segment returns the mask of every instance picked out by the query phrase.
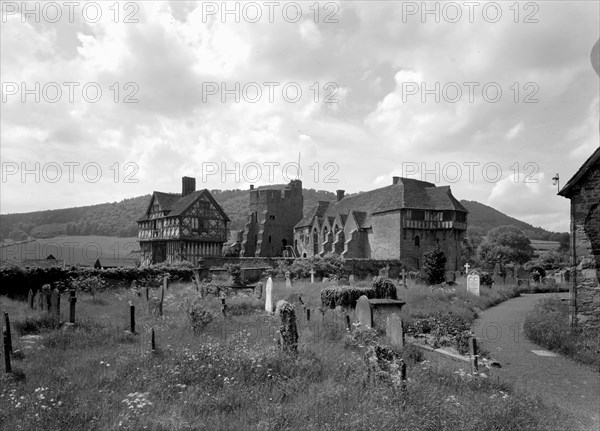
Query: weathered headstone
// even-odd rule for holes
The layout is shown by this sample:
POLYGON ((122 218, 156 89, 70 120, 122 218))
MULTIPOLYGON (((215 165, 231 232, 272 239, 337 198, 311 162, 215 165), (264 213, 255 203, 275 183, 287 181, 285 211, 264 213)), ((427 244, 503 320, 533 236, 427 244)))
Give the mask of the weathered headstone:
POLYGON ((262 299, 263 291, 263 286, 262 282, 259 281, 256 285, 255 288, 255 294, 256 296, 259 300, 262 299))
POLYGON ((378 275, 383 278, 389 278, 389 266, 387 266, 385 267, 380 269, 378 275))
POLYGON ((285 275, 286 283, 286 288, 290 288, 292 287, 291 280, 290 276, 291 276, 289 271, 286 271, 285 275))
POLYGON ((347 278, 342 277, 338 279, 338 286, 349 286, 350 284, 350 282, 348 278, 347 278))
POLYGON ((163 288, 164 290, 168 290, 169 283, 168 280, 168 276, 164 276, 163 279, 163 288))
POLYGON ((265 305, 265 309, 268 313, 272 313, 273 311, 272 292, 273 286, 273 282, 271 277, 269 277, 266 284, 265 305))
POLYGON ((323 277, 322 279, 322 283, 327 283, 331 280, 327 277, 323 277))
POLYGON ((30 289, 28 293, 28 297, 27 301, 30 308, 33 309, 34 307, 34 295, 32 290, 30 289))
POLYGON ((313 268, 312 267, 310 271, 311 279, 311 284, 314 283, 314 278, 315 272, 313 268))
POLYGON ((406 271, 406 269, 404 268, 402 268, 402 285, 406 288, 407 288, 406 271))
POLYGON ((44 310, 45 296, 42 292, 43 291, 39 291, 36 293, 37 297, 37 308, 40 310, 44 310))
POLYGON ((279 306, 279 312, 281 320, 281 324, 279 332, 281 337, 281 346, 284 351, 292 353, 296 353, 298 344, 298 336, 295 312, 293 307, 289 303, 282 301, 284 303, 279 306))
POLYGON ((50 313, 53 319, 58 323, 60 319, 60 294, 58 290, 54 289, 51 294, 51 302, 50 313))
POLYGON ((372 313, 370 304, 368 299, 365 295, 361 295, 357 301, 355 311, 357 320, 359 321, 361 325, 368 328, 372 328, 372 313))
POLYGON ((132 280, 130 287, 130 289, 136 291, 137 289, 137 282, 136 280, 132 280))
POLYGON ((399 316, 395 313, 387 317, 386 326, 386 334, 389 338, 392 345, 399 347, 404 347, 404 335, 403 331, 402 322, 399 316))
POLYGON ((477 274, 470 274, 467 278, 467 292, 477 296, 480 296, 480 276, 477 274))
POLYGON ((348 282, 351 284, 355 282, 355 278, 354 274, 351 274, 348 278, 348 282))

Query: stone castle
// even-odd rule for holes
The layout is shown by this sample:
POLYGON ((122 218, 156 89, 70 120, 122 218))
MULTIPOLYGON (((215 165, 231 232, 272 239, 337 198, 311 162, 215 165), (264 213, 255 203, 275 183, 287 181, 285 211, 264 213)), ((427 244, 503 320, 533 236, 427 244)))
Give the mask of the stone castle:
POLYGON ((392 185, 346 197, 344 190, 337 190, 337 201, 321 201, 299 222, 294 227, 294 246, 300 256, 307 257, 332 253, 344 258, 399 259, 407 268, 419 270, 422 266, 424 253, 431 248, 439 246, 447 258, 446 271, 456 271, 460 268, 461 242, 467 227, 467 211, 452 194, 449 186, 437 187, 432 183, 393 176, 392 185))
POLYGON ((240 257, 259 257, 294 256, 293 243, 293 226, 302 219, 303 207, 302 181, 293 179, 283 191, 276 189, 255 189, 251 184, 250 189, 249 216, 248 220, 242 233, 240 257))

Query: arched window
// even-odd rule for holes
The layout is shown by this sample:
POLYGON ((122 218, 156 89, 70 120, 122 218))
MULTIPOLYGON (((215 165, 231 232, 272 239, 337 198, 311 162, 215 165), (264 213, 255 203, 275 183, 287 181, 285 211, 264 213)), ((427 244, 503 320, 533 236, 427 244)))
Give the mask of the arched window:
POLYGON ((417 236, 415 236, 414 243, 416 247, 420 247, 420 238, 417 234, 417 236))

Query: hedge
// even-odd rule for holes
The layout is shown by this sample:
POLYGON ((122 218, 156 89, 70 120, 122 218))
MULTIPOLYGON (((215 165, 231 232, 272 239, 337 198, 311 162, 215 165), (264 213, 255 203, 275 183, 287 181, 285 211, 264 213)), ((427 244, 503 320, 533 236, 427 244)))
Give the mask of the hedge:
POLYGON ((0 294, 15 297, 25 297, 30 289, 35 292, 45 284, 51 284, 60 290, 68 288, 70 280, 80 277, 89 277, 98 276, 111 285, 126 286, 134 280, 138 280, 138 285, 155 285, 159 279, 166 275, 172 280, 192 280, 194 275, 192 266, 177 266, 159 265, 141 268, 137 267, 121 267, 105 269, 99 269, 87 267, 74 267, 23 268, 17 265, 9 265, 0 268, 0 294))
POLYGON ((370 299, 376 298, 376 290, 372 287, 335 286, 337 287, 328 287, 321 290, 321 302, 323 307, 330 308, 334 308, 339 305, 343 307, 350 308, 355 306, 357 300, 363 295, 367 296, 370 299))

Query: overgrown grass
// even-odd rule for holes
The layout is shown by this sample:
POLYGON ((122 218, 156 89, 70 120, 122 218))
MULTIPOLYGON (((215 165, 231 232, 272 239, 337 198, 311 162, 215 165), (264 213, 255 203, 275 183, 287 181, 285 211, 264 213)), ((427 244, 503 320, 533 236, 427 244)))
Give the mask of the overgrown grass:
POLYGON ((524 325, 525 334, 534 342, 546 348, 568 356, 582 363, 593 365, 600 373, 600 330, 571 328, 569 322, 569 304, 556 299, 548 298, 538 302, 533 310, 527 316, 524 325))
POLYGON ((402 316, 407 328, 407 333, 412 336, 423 337, 425 341, 436 347, 444 346, 453 347, 463 354, 468 351, 468 340, 471 335, 471 325, 482 310, 486 309, 520 295, 516 286, 481 287, 480 292, 481 296, 475 296, 467 292, 465 286, 458 286, 448 289, 436 288, 432 289, 424 287, 400 290, 399 296, 407 303, 402 310, 402 316))
MULTIPOLYGON (((20 380, 2 377, 0 388, 0 428, 10 430, 42 429, 49 431, 70 429, 117 430, 182 430, 205 429, 244 430, 358 430, 371 429, 426 430, 570 430, 584 427, 579 418, 554 406, 546 406, 537 398, 513 391, 509 386, 436 367, 422 360, 420 351, 408 347, 401 353, 408 365, 408 381, 405 391, 383 381, 370 379, 361 347, 342 342, 349 334, 338 327, 322 325, 316 315, 311 320, 315 326, 299 321, 301 347, 298 356, 289 356, 278 349, 274 336, 279 319, 254 311, 237 315, 218 316, 196 335, 179 305, 198 293, 183 285, 169 290, 165 298, 165 312, 163 318, 147 315, 144 300, 125 291, 101 294, 101 305, 83 300, 77 302, 77 327, 73 332, 56 329, 35 322, 44 320, 43 314, 28 309, 25 304, 3 299, 0 308, 8 310, 16 326, 13 337, 16 348, 22 348, 21 331, 36 331, 43 339, 21 360, 13 360, 13 367, 26 377, 20 380), (127 334, 129 301, 136 305, 137 335, 127 334), (150 352, 150 327, 155 329, 158 351, 150 352), (309 342, 306 337, 310 331, 326 335, 309 342)), ((252 310, 261 302, 248 298, 236 298, 237 309, 252 310)), ((281 284, 274 289, 276 300, 290 295, 281 284)), ((206 300, 207 308, 218 309, 221 301, 212 297, 206 300)), ((313 297, 309 291, 318 287, 308 285, 302 298, 309 302, 313 297)))

